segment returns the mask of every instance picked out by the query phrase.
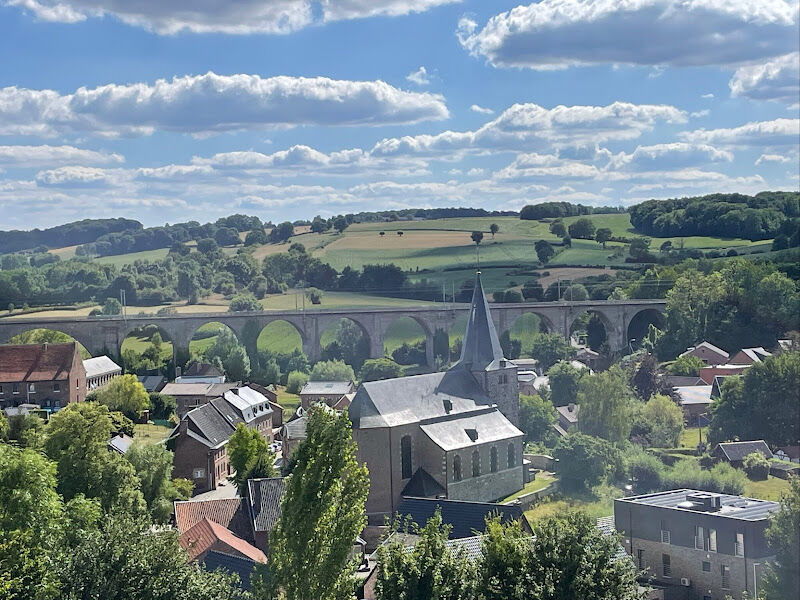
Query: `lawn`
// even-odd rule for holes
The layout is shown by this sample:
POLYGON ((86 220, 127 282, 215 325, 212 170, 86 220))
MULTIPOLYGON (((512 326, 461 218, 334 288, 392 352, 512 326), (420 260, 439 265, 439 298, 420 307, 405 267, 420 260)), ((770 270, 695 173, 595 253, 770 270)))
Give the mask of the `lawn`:
POLYGON ((167 438, 172 430, 171 428, 153 424, 136 424, 134 427, 134 436, 135 440, 140 440, 144 442, 153 444, 160 443, 167 438))
MULTIPOLYGON (((700 439, 700 433, 698 427, 688 427, 683 430, 679 442, 679 448, 687 448, 694 449, 698 446, 700 439)), ((702 440, 707 443, 708 428, 704 427, 702 430, 702 440)))
POLYGON ((205 324, 196 330, 189 344, 190 355, 195 356, 202 356, 208 348, 210 348, 216 341, 218 336, 214 335, 206 337, 203 334, 210 332, 218 332, 221 327, 227 327, 221 323, 215 322, 205 324))
POLYGON ((276 353, 287 354, 292 352, 296 349, 302 350, 302 338, 294 326, 286 321, 274 321, 262 329, 257 339, 257 346, 258 350, 263 351, 268 350, 276 353))
POLYGON ((111 256, 96 257, 93 261, 103 264, 115 265, 119 268, 126 264, 131 264, 138 260, 146 260, 153 261, 165 259, 169 251, 168 247, 159 249, 143 251, 111 256))
POLYGON ((283 386, 276 386, 278 404, 283 407, 284 416, 284 420, 290 418, 295 412, 300 403, 300 397, 297 395, 288 393, 283 386))
POLYGON ((536 478, 528 483, 519 491, 499 501, 501 503, 508 503, 522 496, 542 489, 548 486, 552 483, 557 480, 554 474, 544 471, 536 472, 536 478))
MULTIPOLYGON (((368 307, 405 307, 429 305, 433 303, 409 299, 384 297, 350 292, 336 292, 326 291, 319 305, 313 305, 306 297, 305 302, 305 309, 368 307)), ((265 310, 298 310, 303 308, 303 296, 300 290, 291 290, 287 293, 265 297, 261 302, 265 310)))
MULTIPOLYGON (((128 335, 123 341, 121 351, 132 350, 140 355, 150 346, 150 338, 146 337, 138 337, 134 335, 128 335)), ((164 338, 161 349, 161 356, 163 361, 170 361, 173 357, 173 347, 172 343, 164 338)), ((162 338, 164 335, 162 332, 162 338)))
POLYGON ((384 340, 384 348, 387 355, 391 355, 393 351, 404 343, 411 345, 421 340, 425 340, 425 335, 424 331, 420 325, 410 317, 400 317, 394 321, 387 331, 384 340))
POLYGON ((586 513, 590 518, 597 518, 612 515, 614 499, 622 497, 626 495, 623 489, 605 484, 588 493, 568 495, 558 499, 547 498, 529 510, 525 511, 525 515, 530 522, 549 516, 558 515, 570 510, 580 510, 586 513))
POLYGON ((779 501, 783 492, 789 490, 789 481, 771 476, 769 476, 767 480, 749 481, 745 494, 750 497, 758 498, 766 500, 779 501))

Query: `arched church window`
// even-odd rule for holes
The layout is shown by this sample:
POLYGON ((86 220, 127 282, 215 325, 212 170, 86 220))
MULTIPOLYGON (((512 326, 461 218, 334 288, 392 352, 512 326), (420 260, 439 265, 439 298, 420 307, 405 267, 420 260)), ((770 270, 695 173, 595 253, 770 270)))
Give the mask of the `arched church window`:
POLYGON ((515 448, 513 443, 508 444, 508 468, 514 468, 516 463, 515 454, 515 448))
POLYGON ((480 472, 480 455, 477 449, 472 452, 472 477, 479 477, 481 473, 480 472))
POLYGON ((460 455, 455 455, 453 459, 453 481, 461 481, 462 479, 461 460, 460 455))
POLYGON ((498 468, 498 452, 496 446, 492 446, 490 453, 490 469, 492 473, 497 472, 498 468))

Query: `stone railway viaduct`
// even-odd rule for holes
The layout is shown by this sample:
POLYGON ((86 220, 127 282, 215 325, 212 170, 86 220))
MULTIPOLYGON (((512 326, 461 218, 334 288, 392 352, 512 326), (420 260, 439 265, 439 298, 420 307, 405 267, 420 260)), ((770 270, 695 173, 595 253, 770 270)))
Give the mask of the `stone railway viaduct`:
MULTIPOLYGON (((275 321, 285 321, 294 326, 301 338, 304 351, 311 361, 318 360, 321 354, 321 336, 328 327, 343 318, 350 319, 360 327, 369 342, 370 358, 384 356, 384 340, 390 325, 400 317, 409 317, 418 323, 425 334, 428 364, 433 365, 433 334, 438 329, 450 333, 458 318, 468 312, 469 304, 443 304, 417 307, 391 308, 316 309, 287 311, 195 313, 101 317, 0 318, 0 343, 4 343, 17 334, 39 328, 61 331, 76 339, 94 356, 102 354, 120 355, 122 343, 127 335, 143 326, 156 325, 166 334, 166 338, 173 343, 175 357, 189 357, 189 343, 197 329, 207 323, 218 322, 230 327, 242 343, 251 348, 263 328, 275 321)), ((630 327, 635 317, 653 322, 665 309, 665 300, 644 300, 548 302, 492 304, 492 316, 499 336, 511 329, 518 318, 529 313, 538 315, 547 331, 569 337, 572 324, 584 312, 590 311, 598 315, 604 325, 611 350, 618 351, 627 346, 631 337, 630 327)))

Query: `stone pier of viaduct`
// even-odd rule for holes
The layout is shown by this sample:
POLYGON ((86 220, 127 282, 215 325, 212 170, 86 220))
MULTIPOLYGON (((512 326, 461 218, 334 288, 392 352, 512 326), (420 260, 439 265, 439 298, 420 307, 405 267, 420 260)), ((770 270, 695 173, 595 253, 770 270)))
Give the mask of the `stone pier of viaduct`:
MULTIPOLYGON (((301 338, 304 351, 312 362, 319 359, 321 352, 321 336, 328 327, 345 317, 358 325, 369 342, 370 356, 374 358, 384 356, 384 340, 390 327, 398 318, 409 317, 418 323, 425 334, 428 364, 433 365, 433 335, 437 329, 450 333, 458 318, 468 312, 469 304, 443 304, 400 308, 313 309, 302 311, 227 312, 219 313, 184 313, 164 315, 98 317, 0 318, 0 343, 5 343, 15 335, 37 328, 45 328, 63 332, 77 340, 94 356, 102 354, 120 356, 122 342, 128 334, 143 326, 156 324, 173 344, 175 355, 188 357, 189 343, 197 329, 207 323, 218 322, 230 327, 244 345, 252 349, 261 330, 274 321, 285 321, 294 326, 301 338)), ((526 303, 493 304, 491 309, 498 335, 511 329, 518 318, 529 313, 538 315, 547 331, 569 337, 573 323, 584 312, 590 311, 598 315, 606 330, 607 340, 612 351, 618 351, 627 346, 631 338, 630 325, 637 316, 654 321, 665 309, 665 300, 625 300, 621 301, 530 302, 526 303)))

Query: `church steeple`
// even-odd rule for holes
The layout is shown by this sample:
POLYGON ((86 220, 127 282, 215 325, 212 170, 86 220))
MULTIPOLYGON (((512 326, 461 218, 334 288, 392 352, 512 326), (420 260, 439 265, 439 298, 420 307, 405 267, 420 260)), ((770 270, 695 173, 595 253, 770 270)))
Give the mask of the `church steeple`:
POLYGON ((490 313, 487 299, 486 299, 481 280, 481 274, 478 270, 476 277, 475 286, 468 318, 459 364, 468 368, 472 371, 495 369, 500 366, 500 361, 504 361, 503 352, 490 313))

